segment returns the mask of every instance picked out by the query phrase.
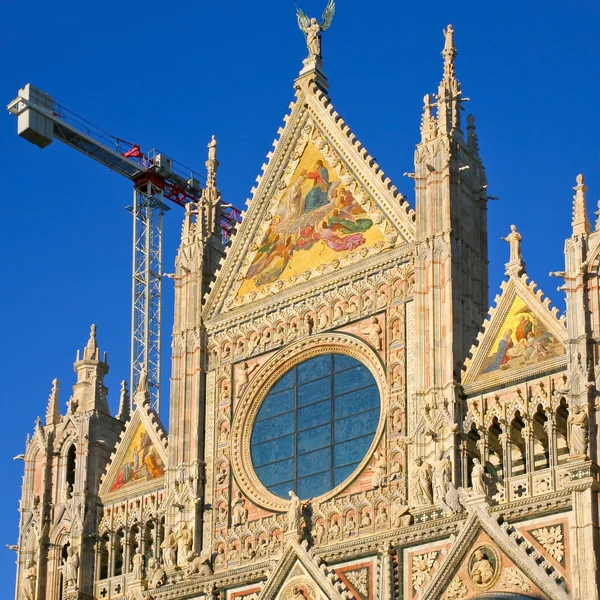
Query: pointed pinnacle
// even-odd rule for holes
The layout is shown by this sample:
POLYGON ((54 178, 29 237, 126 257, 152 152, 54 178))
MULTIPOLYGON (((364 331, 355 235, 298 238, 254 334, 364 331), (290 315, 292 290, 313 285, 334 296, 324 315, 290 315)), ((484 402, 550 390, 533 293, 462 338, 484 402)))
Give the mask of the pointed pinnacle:
POLYGON ((444 61, 444 79, 454 78, 454 63, 457 53, 454 43, 454 31, 453 27, 450 23, 445 31, 444 29, 445 42, 442 54, 444 61))
POLYGON ((90 336, 88 340, 87 344, 84 350, 84 360, 90 360, 97 359, 98 349, 96 338, 96 325, 92 323, 90 330, 90 336))
POLYGON ((46 414, 46 425, 55 425, 60 422, 59 401, 59 380, 55 378, 52 382, 53 386, 51 392, 49 396, 47 409, 46 414))
POLYGON ((130 412, 130 402, 129 393, 127 387, 127 383, 124 379, 121 383, 120 397, 118 414, 117 415, 117 419, 125 422, 129 418, 130 412))
POLYGON ((577 185, 572 189, 576 192, 573 198, 573 214, 572 223, 573 235, 587 234, 590 230, 590 227, 587 215, 585 196, 587 189, 584 183, 584 176, 580 173, 576 178, 577 185))

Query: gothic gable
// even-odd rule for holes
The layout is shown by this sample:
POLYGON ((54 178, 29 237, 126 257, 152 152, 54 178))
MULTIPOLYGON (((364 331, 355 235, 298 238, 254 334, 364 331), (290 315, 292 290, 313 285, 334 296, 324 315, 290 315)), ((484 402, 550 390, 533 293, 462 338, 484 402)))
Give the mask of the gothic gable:
POLYGON ((550 300, 545 298, 534 282, 529 280, 526 274, 512 274, 501 286, 502 293, 495 298, 495 306, 490 309, 488 318, 484 324, 476 345, 471 350, 471 358, 466 360, 462 383, 469 393, 509 384, 518 380, 535 377, 541 374, 556 371, 566 366, 566 329, 564 317, 559 319, 557 308, 550 308, 550 300))
POLYGON ((272 152, 250 200, 206 303, 206 316, 211 317, 218 313, 227 312, 308 282, 322 275, 357 265, 366 260, 373 260, 381 253, 411 241, 414 234, 413 214, 406 201, 356 139, 333 108, 328 98, 316 84, 299 80, 296 100, 272 152))
MULTIPOLYGON (((490 514, 483 498, 462 496, 467 509, 468 517, 448 550, 440 553, 442 558, 430 574, 426 574, 417 592, 412 597, 416 600, 453 600, 480 597, 493 591, 502 593, 525 594, 529 597, 539 598, 546 597, 552 600, 567 600, 569 596, 564 579, 558 571, 544 559, 524 537, 506 521, 501 524, 490 514)), ((413 568, 413 580, 418 570, 413 568)), ((411 564, 414 568, 414 557, 411 564)))
POLYGON ((167 436, 155 413, 150 407, 145 394, 138 393, 135 398, 137 403, 136 409, 130 418, 112 455, 105 474, 101 482, 100 495, 104 501, 119 497, 124 493, 128 493, 133 487, 140 492, 162 485, 167 459, 167 436))
POLYGON ((292 600, 340 600, 344 595, 348 598, 349 593, 348 589, 332 570, 328 569, 326 565, 308 549, 305 541, 301 544, 288 537, 286 541, 286 548, 275 570, 270 577, 259 595, 257 600, 273 600, 281 598, 292 600))

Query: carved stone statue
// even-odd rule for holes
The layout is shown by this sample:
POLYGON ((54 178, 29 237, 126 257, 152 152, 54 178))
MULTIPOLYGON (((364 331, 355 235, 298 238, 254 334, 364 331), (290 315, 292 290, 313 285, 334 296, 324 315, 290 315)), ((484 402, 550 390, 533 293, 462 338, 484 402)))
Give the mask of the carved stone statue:
POLYGON ((240 557, 239 551, 235 540, 231 540, 228 547, 228 560, 232 562, 238 561, 240 557))
POLYGON ((386 484, 387 467, 385 458, 382 453, 376 452, 375 457, 375 462, 372 468, 373 472, 372 477, 372 488, 380 488, 385 486, 386 484))
POLYGON ((376 517, 375 521, 376 525, 384 525, 387 523, 388 517, 387 511, 385 506, 382 506, 379 511, 379 512, 376 517))
POLYGON ((365 510, 362 516, 360 526, 363 527, 367 527, 371 526, 372 522, 371 516, 369 511, 365 510))
POLYGON ((287 513, 288 521, 288 532, 292 532, 299 533, 301 516, 301 503, 299 498, 294 492, 290 490, 289 492, 290 502, 287 513))
POLYGON ((304 32, 306 37, 306 41, 310 57, 321 58, 321 33, 329 28, 331 24, 335 10, 335 4, 334 0, 329 0, 322 17, 322 22, 320 25, 316 18, 309 19, 305 13, 297 7, 296 8, 299 29, 304 32))
POLYGON ((568 443, 571 456, 586 456, 588 445, 588 418, 586 412, 582 410, 580 406, 574 405, 567 420, 568 426, 568 443))
POLYGON ((440 500, 440 504, 446 513, 450 515, 458 513, 463 512, 463 507, 460 498, 459 490, 455 487, 452 481, 449 481, 446 493, 443 499, 440 500))
POLYGON ((369 342, 373 347, 374 349, 378 351, 382 350, 382 336, 383 330, 379 323, 378 318, 374 316, 370 319, 370 323, 364 330, 363 328, 363 333, 367 335, 369 342))
POLYGON ((78 570, 80 565, 79 554, 70 545, 67 549, 67 557, 64 562, 63 577, 65 588, 77 588, 78 580, 78 570))
POLYGON ((132 559, 132 567, 133 579, 136 581, 141 581, 143 578, 144 558, 139 547, 138 547, 132 559))
POLYGON ((309 313, 308 313, 304 316, 303 323, 304 334, 308 336, 312 335, 313 330, 314 326, 314 320, 311 314, 309 313))
POLYGON ((242 525, 246 523, 247 517, 248 512, 245 506, 245 500, 241 492, 240 491, 236 492, 234 501, 232 503, 232 525, 237 526, 242 525))
POLYGON ((333 320, 336 321, 343 319, 344 315, 343 308, 343 304, 341 303, 337 303, 334 308, 333 316, 333 320))
POLYGON ((506 237, 500 239, 509 243, 510 249, 510 257, 509 262, 521 262, 522 260, 520 245, 522 239, 521 235, 517 231, 515 225, 511 225, 511 233, 506 237))
POLYGON ((165 536, 163 541, 161 544, 162 553, 164 564, 166 569, 173 569, 176 565, 176 554, 177 542, 175 534, 172 531, 170 527, 167 527, 165 531, 165 536))
POLYGON ((329 538, 332 539, 339 537, 340 533, 340 527, 337 519, 332 518, 329 528, 329 538))
POLYGON ((36 564, 34 560, 30 560, 28 563, 23 575, 23 581, 21 587, 22 596, 24 600, 35 600, 37 572, 36 564))
POLYGON ((344 532, 350 535, 354 535, 356 528, 356 524, 354 520, 353 514, 349 514, 347 518, 344 528, 344 532))
POLYGON ((328 314, 326 311, 322 311, 319 313, 318 322, 319 328, 322 329, 326 328, 328 324, 329 319, 328 314))
POLYGON ((180 525, 179 530, 176 537, 177 541, 177 566, 184 567, 188 565, 188 555, 190 554, 193 540, 192 533, 188 527, 186 522, 182 522, 180 525))
POLYGON ((226 562, 226 559, 225 548, 221 546, 218 549, 216 558, 215 559, 215 567, 219 567, 224 566, 226 562))
POLYGON ((477 495, 487 495, 487 489, 485 479, 485 475, 486 475, 484 466, 480 463, 479 459, 475 458, 473 460, 474 465, 471 472, 472 484, 473 493, 477 495))
POLYGON ((165 577, 165 573, 158 563, 155 558, 150 558, 148 562, 147 573, 148 589, 152 590, 157 588, 161 586, 164 582, 165 577))
POLYGON ((431 504, 433 501, 431 474, 431 467, 428 462, 424 462, 419 456, 415 460, 416 469, 414 477, 414 482, 413 497, 416 505, 422 505, 431 504))
POLYGON ((474 555, 475 561, 472 566, 470 572, 470 576, 475 583, 479 585, 484 585, 490 582, 494 577, 495 571, 492 565, 481 550, 476 550, 474 555))
POLYGON ((207 576, 212 575, 213 571, 210 565, 210 556, 204 552, 199 555, 195 552, 191 554, 191 559, 188 566, 187 571, 188 576, 192 575, 207 576))
POLYGON ((247 362, 242 362, 239 366, 239 368, 236 374, 237 384, 237 396, 240 397, 249 382, 249 377, 256 368, 258 368, 258 364, 256 362, 250 367, 247 362))
POLYGON ((242 559, 247 560, 253 560, 256 555, 256 553, 253 546, 252 541, 249 536, 244 542, 242 550, 242 556, 241 554, 242 559))
POLYGON ((320 521, 316 522, 314 539, 316 544, 321 544, 322 541, 325 533, 325 529, 323 523, 320 521))
POLYGON ((409 507, 402 503, 401 501, 397 500, 392 506, 392 525, 397 528, 406 526, 410 525, 412 520, 412 516, 409 512, 409 507))
POLYGON ((136 393, 144 393, 148 392, 148 373, 147 369, 144 364, 140 372, 136 393))
POLYGON ((440 451, 438 454, 438 458, 433 465, 433 495, 434 501, 439 501, 444 498, 448 489, 448 485, 451 479, 451 472, 452 468, 451 461, 440 451))

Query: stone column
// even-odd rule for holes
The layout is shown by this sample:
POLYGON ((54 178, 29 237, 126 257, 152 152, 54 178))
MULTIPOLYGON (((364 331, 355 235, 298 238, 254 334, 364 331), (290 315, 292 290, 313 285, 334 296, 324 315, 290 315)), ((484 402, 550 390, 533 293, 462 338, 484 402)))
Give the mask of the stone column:
POLYGON ((499 440, 502 446, 503 451, 504 477, 507 481, 512 475, 512 443, 509 431, 509 427, 505 422, 500 423, 502 432, 499 437, 499 440))
POLYGON ((525 425, 521 431, 521 435, 524 442, 525 450, 525 459, 526 473, 529 474, 533 473, 535 465, 534 464, 534 459, 533 438, 532 429, 531 425, 529 421, 525 421, 525 425))
POLYGON ((115 572, 115 561, 116 557, 115 548, 115 544, 118 543, 115 532, 110 532, 108 545, 109 549, 109 560, 108 577, 110 578, 114 576, 115 572))
POLYGON ((572 514, 570 522, 571 556, 571 571, 573 575, 573 597, 589 600, 599 600, 597 563, 598 537, 597 525, 598 521, 598 492, 600 488, 593 464, 588 460, 570 469, 571 480, 567 486, 572 489, 572 514))
POLYGON ((381 577, 380 600, 392 600, 393 596, 392 588, 393 586, 393 575, 392 554, 393 550, 390 544, 379 549, 379 553, 381 554, 381 577))
POLYGON ((462 487, 468 488, 468 475, 469 471, 468 466, 468 454, 466 441, 462 440, 460 447, 460 453, 462 468, 462 487))

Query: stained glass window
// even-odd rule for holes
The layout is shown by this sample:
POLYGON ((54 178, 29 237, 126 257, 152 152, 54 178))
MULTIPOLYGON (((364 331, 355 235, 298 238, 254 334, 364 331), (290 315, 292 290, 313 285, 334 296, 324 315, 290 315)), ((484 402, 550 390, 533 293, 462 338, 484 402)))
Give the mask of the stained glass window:
POLYGON ((285 373, 270 390, 259 409, 253 428, 251 439, 251 457, 256 474, 265 487, 277 496, 287 498, 289 490, 294 490, 302 500, 325 494, 350 476, 365 456, 373 440, 380 418, 380 399, 376 382, 367 367, 352 357, 340 354, 326 354, 304 361, 285 373))

